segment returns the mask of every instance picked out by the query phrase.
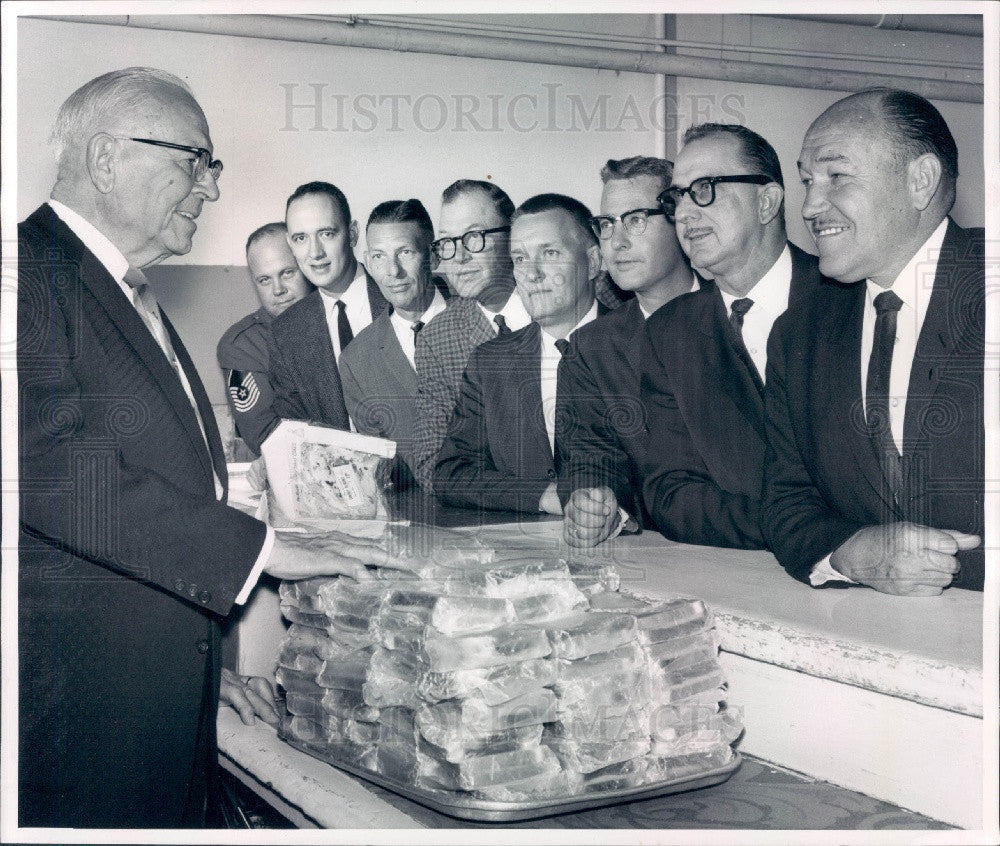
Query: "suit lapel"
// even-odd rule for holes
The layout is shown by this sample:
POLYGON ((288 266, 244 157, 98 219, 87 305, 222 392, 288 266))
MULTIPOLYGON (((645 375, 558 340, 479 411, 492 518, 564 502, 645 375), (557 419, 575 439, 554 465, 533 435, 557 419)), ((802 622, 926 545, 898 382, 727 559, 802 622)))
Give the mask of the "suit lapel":
POLYGON ((531 322, 524 333, 515 352, 516 367, 513 372, 517 376, 504 381, 512 386, 515 393, 512 406, 519 409, 518 417, 522 421, 521 434, 520 463, 527 473, 536 474, 540 466, 553 467, 553 455, 544 421, 541 388, 541 330, 537 324, 531 322))
POLYGON ((391 390, 402 396, 415 396, 417 383, 416 372, 403 351, 387 311, 383 313, 376 322, 377 344, 382 355, 384 365, 379 370, 387 382, 391 383, 391 390))
POLYGON ((326 303, 323 295, 318 290, 309 296, 315 297, 313 307, 303 310, 301 331, 302 335, 301 349, 308 352, 307 363, 316 355, 319 365, 315 370, 309 369, 306 375, 313 378, 316 373, 322 374, 326 385, 316 386, 318 392, 340 391, 340 380, 333 346, 325 311, 326 303))
POLYGON ((462 302, 468 303, 467 310, 469 334, 472 340, 472 347, 474 348, 497 336, 493 326, 483 312, 477 301, 470 299, 462 302))
POLYGON ((366 288, 373 321, 378 317, 386 310, 388 303, 382 294, 377 284, 365 267, 366 283, 366 288))
MULTIPOLYGON (((189 399, 180 381, 159 345, 121 289, 101 262, 83 245, 72 231, 46 206, 50 218, 45 224, 51 229, 55 229, 54 237, 64 245, 70 238, 79 251, 82 281, 145 366, 161 391, 165 396, 179 423, 185 430, 210 481, 212 470, 211 457, 205 447, 205 442, 189 399)), ((186 364, 182 363, 193 389, 200 381, 185 350, 186 364)), ((175 332, 170 331, 171 337, 181 346, 175 332)))

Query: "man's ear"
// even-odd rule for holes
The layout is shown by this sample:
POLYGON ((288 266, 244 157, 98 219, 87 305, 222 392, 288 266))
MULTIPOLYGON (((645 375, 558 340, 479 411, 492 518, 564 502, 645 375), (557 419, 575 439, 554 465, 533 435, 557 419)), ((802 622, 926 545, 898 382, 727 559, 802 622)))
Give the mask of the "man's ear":
POLYGON ((767 225, 778 215, 781 210, 784 197, 784 190, 779 184, 772 182, 761 187, 758 194, 758 220, 763 225, 767 225))
POLYGON ((93 184, 100 193, 107 194, 113 190, 115 182, 115 173, 117 162, 115 154, 116 139, 108 133, 101 132, 96 134, 89 140, 86 150, 86 162, 88 173, 93 184))
POLYGON ((595 280, 602 270, 602 257, 600 247, 596 244, 587 247, 588 265, 588 279, 595 280))
POLYGON ((356 220, 352 220, 349 226, 349 238, 352 249, 355 248, 359 240, 359 228, 356 220))
POLYGON ((919 211, 925 210, 937 192, 941 184, 942 168, 940 160, 933 153, 925 153, 909 163, 907 167, 907 185, 911 200, 915 209, 919 211))

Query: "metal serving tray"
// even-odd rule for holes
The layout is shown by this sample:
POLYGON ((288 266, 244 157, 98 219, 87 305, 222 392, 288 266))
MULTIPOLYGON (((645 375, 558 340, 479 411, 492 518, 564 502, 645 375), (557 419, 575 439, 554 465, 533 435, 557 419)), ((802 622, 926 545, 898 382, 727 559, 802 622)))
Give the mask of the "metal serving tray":
POLYGON ((285 742, 297 749, 328 764, 443 814, 461 819, 483 822, 507 823, 523 821, 578 811, 587 811, 611 805, 643 800, 716 785, 725 781, 740 767, 742 760, 740 754, 734 751, 734 758, 722 767, 689 777, 651 783, 634 788, 600 791, 557 799, 551 798, 519 802, 462 798, 444 791, 424 790, 386 778, 370 770, 327 758, 290 738, 286 738, 285 742))

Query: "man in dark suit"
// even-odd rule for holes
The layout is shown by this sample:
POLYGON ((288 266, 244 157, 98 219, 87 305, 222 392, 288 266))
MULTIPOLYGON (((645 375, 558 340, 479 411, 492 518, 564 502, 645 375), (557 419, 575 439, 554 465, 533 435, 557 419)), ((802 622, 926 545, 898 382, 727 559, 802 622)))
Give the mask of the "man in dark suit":
POLYGON ((590 221, 601 247, 603 265, 619 288, 635 295, 625 305, 573 333, 569 350, 560 365, 558 407, 561 426, 558 442, 561 450, 559 491, 565 512, 565 538, 571 546, 593 546, 621 530, 632 531, 651 524, 642 501, 642 480, 639 468, 646 426, 639 396, 640 353, 645 321, 665 303, 700 286, 656 197, 671 184, 672 164, 663 158, 634 157, 622 160, 609 160, 602 170, 601 214, 590 221))
POLYGON ((273 319, 312 290, 311 284, 305 279, 288 245, 284 222, 274 222, 260 227, 249 236, 246 245, 248 271, 261 307, 230 327, 218 342, 217 358, 226 383, 227 397, 237 433, 255 455, 260 455, 260 443, 278 422, 274 411, 268 352, 270 329, 273 319))
POLYGON ((764 548, 759 512, 765 446, 763 396, 767 338, 775 319, 803 292, 821 285, 815 259, 785 239, 783 183, 779 160, 772 146, 757 133, 738 125, 705 124, 689 129, 674 167, 672 186, 661 196, 668 219, 676 221, 676 235, 694 267, 714 276, 715 284, 669 303, 647 321, 641 392, 650 433, 643 464, 645 502, 657 528, 671 540, 719 547, 764 548))
POLYGON ((503 190, 492 183, 475 180, 458 180, 443 191, 437 241, 432 245, 440 270, 454 294, 444 312, 428 323, 417 338, 415 357, 417 380, 414 468, 416 478, 424 488, 431 490, 437 458, 458 398, 462 377, 472 351, 482 343, 497 337, 498 333, 518 331, 531 321, 520 299, 516 295, 509 248, 510 219, 515 206, 503 190))
POLYGON ((304 275, 318 289, 278 317, 272 324, 270 356, 275 397, 274 408, 278 418, 314 421, 346 430, 350 425, 337 364, 342 352, 357 334, 385 310, 386 300, 364 266, 355 259, 354 251, 359 235, 357 222, 352 220, 346 196, 336 186, 323 182, 311 182, 297 187, 286 203, 286 221, 289 244, 304 275))
POLYGON ((171 827, 203 825, 210 817, 216 782, 215 716, 220 698, 248 709, 246 684, 233 675, 220 683, 219 620, 246 599, 261 571, 292 578, 339 572, 366 575, 358 556, 375 555, 353 545, 279 539, 266 525, 226 505, 227 472, 211 405, 184 346, 144 280, 141 268, 189 251, 203 204, 218 199, 222 164, 214 159, 206 118, 184 82, 162 71, 132 67, 90 80, 62 105, 53 134, 58 152, 58 177, 49 200, 19 226, 18 282, 19 480, 19 825, 27 827, 171 827))
POLYGON ((573 331, 598 316, 593 284, 600 271, 600 250, 589 224, 590 214, 580 202, 559 194, 542 194, 528 200, 513 213, 511 225, 511 253, 518 294, 533 321, 524 328, 483 343, 471 354, 461 387, 459 398, 436 463, 434 492, 446 505, 562 514, 557 492, 555 412, 557 367, 573 331))
POLYGON ((839 100, 813 123, 804 139, 798 168, 807 190, 802 213, 817 241, 821 272, 843 284, 797 303, 775 326, 768 358, 767 398, 768 444, 763 515, 765 537, 781 563, 794 576, 813 585, 856 582, 887 593, 916 596, 938 595, 947 585, 983 590, 984 454, 983 383, 985 276, 983 231, 960 229, 949 216, 955 198, 958 148, 940 112, 924 98, 905 90, 875 89, 839 100))
POLYGON ((366 264, 393 309, 386 310, 358 335, 341 355, 340 369, 347 409, 358 432, 392 440, 397 443, 397 463, 393 476, 398 489, 412 482, 413 439, 417 377, 413 361, 416 340, 426 324, 444 310, 447 301, 431 280, 431 246, 433 227, 427 211, 418 200, 390 201, 379 204, 371 213, 366 228, 366 264))

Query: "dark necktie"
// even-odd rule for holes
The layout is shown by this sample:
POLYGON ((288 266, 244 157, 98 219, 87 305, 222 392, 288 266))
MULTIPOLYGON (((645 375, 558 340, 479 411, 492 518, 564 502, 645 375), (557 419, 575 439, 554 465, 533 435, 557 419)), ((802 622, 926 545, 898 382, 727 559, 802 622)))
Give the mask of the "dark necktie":
POLYGON ((892 435, 889 407, 890 377, 897 323, 897 313, 903 304, 901 299, 890 289, 877 295, 874 300, 876 314, 871 355, 868 366, 866 385, 866 421, 869 434, 894 501, 898 499, 902 486, 901 458, 892 435))
POLYGON ((493 319, 497 327, 497 332, 498 336, 506 335, 511 333, 511 331, 507 324, 505 317, 501 314, 497 313, 493 319))
POLYGON ((733 301, 731 305, 731 310, 729 318, 735 332, 741 343, 745 346, 743 339, 742 332, 744 317, 753 305, 753 300, 748 298, 741 298, 733 301))
POLYGON ((569 346, 569 341, 563 338, 559 338, 554 341, 556 347, 560 353, 561 356, 565 356, 568 350, 569 346))
POLYGON ((419 334, 425 324, 419 320, 414 322, 411 326, 415 340, 419 334))
POLYGON ((354 335, 346 313, 346 304, 341 300, 337 300, 336 305, 339 311, 337 320, 338 328, 338 333, 341 351, 343 351, 353 339, 354 335))

